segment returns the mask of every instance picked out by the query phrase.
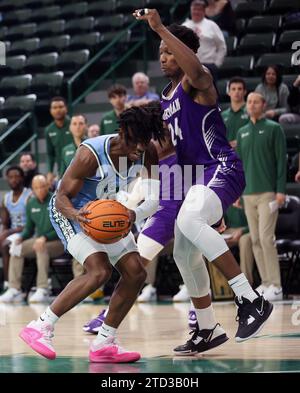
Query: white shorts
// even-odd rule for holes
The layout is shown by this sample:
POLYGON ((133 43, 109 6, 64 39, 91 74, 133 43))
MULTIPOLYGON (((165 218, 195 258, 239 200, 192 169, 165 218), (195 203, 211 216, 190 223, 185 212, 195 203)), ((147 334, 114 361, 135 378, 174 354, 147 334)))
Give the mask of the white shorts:
POLYGON ((120 259, 126 254, 134 252, 139 252, 135 241, 134 236, 131 232, 124 238, 115 243, 111 244, 102 244, 97 242, 82 232, 79 232, 71 238, 67 244, 67 249, 72 256, 83 265, 86 259, 91 255, 98 252, 103 252, 107 254, 110 262, 114 267, 120 259))

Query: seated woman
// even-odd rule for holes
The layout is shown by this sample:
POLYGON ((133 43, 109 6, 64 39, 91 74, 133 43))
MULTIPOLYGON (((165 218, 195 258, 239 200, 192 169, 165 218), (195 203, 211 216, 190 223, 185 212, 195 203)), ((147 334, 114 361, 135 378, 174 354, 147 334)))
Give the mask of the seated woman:
POLYGON ((276 65, 271 65, 266 68, 264 74, 263 72, 262 82, 256 87, 255 92, 259 93, 265 98, 266 102, 266 109, 265 116, 270 119, 277 121, 280 115, 285 114, 289 109, 288 102, 289 90, 286 84, 282 82, 282 76, 278 66, 276 65))

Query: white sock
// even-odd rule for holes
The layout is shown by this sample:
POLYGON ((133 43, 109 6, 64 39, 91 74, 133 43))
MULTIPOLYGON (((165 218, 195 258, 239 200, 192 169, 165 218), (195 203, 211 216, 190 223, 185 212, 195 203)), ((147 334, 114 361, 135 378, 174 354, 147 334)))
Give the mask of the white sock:
POLYGON ((210 305, 210 306, 204 309, 199 309, 195 308, 195 310, 197 318, 198 323, 201 328, 199 329, 213 329, 216 325, 217 323, 215 318, 214 311, 212 305, 210 305))
POLYGON ((96 344, 103 342, 109 337, 115 337, 117 329, 109 326, 104 323, 101 326, 101 327, 95 340, 98 343, 96 344))
POLYGON ((54 314, 50 308, 51 307, 47 307, 47 308, 43 314, 38 318, 37 322, 42 324, 47 323, 53 325, 58 321, 59 317, 55 314, 54 314))
POLYGON ((108 313, 109 310, 109 306, 105 311, 104 313, 104 317, 106 317, 108 313))
POLYGON ((191 299, 190 301, 190 311, 195 311, 195 308, 193 303, 191 299))
POLYGON ((228 281, 229 284, 237 297, 242 297, 246 298, 252 302, 257 298, 258 298, 258 296, 254 291, 250 285, 244 273, 239 274, 239 275, 228 281))

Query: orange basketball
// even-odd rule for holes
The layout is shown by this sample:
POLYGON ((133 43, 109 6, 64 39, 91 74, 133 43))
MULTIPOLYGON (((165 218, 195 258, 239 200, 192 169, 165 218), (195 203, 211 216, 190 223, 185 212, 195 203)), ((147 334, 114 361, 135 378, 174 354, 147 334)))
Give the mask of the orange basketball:
POLYGON ((128 234, 131 228, 128 209, 120 203, 114 200, 97 200, 89 203, 84 208, 92 212, 85 217, 91 220, 89 223, 83 223, 81 224, 85 233, 99 243, 109 244, 117 242, 128 234))

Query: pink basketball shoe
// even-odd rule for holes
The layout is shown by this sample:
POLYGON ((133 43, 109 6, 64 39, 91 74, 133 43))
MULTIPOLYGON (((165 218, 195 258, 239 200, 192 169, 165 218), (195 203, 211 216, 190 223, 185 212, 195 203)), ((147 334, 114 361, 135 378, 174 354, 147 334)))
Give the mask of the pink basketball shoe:
POLYGON ((41 355, 48 359, 53 360, 56 358, 56 353, 52 345, 53 330, 54 330, 53 326, 49 324, 42 325, 35 321, 31 321, 27 326, 23 328, 19 334, 19 337, 23 339, 32 349, 41 355))
POLYGON ((134 362, 138 361, 141 357, 139 353, 135 352, 131 352, 124 349, 120 347, 120 346, 117 342, 114 337, 108 337, 104 343, 97 344, 97 339, 93 341, 90 348, 89 357, 90 362, 103 363, 127 363, 134 362))

